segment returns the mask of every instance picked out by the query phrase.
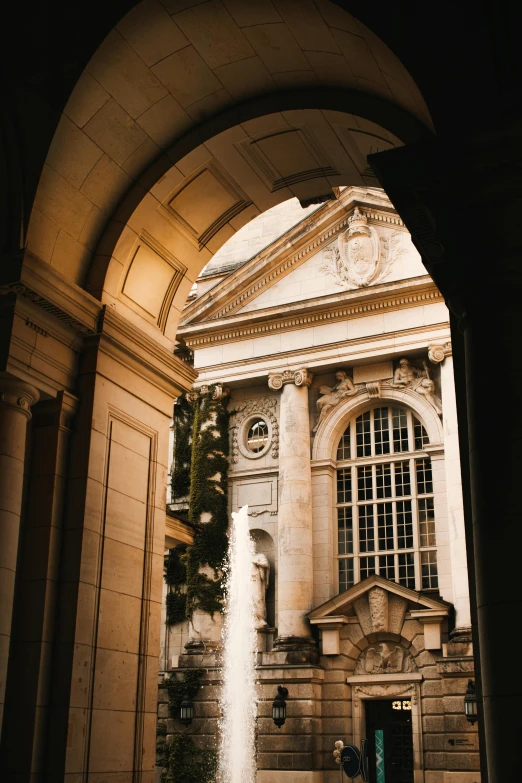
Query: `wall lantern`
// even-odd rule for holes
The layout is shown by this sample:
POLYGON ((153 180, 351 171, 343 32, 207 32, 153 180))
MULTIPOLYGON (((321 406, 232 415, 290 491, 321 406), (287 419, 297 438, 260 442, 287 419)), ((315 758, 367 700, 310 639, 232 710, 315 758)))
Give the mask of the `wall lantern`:
POLYGON ((184 725, 188 727, 192 722, 194 715, 194 705, 192 701, 186 696, 182 700, 180 707, 180 720, 184 725))
POLYGON ((279 729, 286 722, 286 702, 285 700, 288 696, 288 689, 282 686, 278 686, 278 692, 274 700, 272 707, 272 716, 275 724, 279 729))
POLYGON ((474 680, 469 680, 464 699, 464 707, 467 720, 473 725, 478 720, 478 711, 476 691, 474 680))

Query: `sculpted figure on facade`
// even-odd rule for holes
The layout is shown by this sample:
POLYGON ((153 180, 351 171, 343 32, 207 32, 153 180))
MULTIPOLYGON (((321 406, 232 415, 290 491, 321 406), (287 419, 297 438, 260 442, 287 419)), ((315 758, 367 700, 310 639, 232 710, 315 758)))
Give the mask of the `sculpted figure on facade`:
POLYGON ((413 671, 415 667, 413 660, 407 651, 399 645, 383 642, 379 644, 371 646, 361 654, 356 664, 355 670, 355 674, 379 674, 409 672, 413 671))
POLYGON ((252 561, 252 566, 251 575, 253 586, 254 614, 255 629, 260 630, 267 627, 266 593, 269 583, 270 566, 266 555, 262 553, 256 553, 252 561))
POLYGON ((320 394, 322 395, 317 401, 318 418, 315 426, 312 430, 315 432, 324 418, 328 415, 328 413, 344 399, 355 394, 356 390, 352 381, 344 371, 337 371, 335 375, 336 383, 333 387, 324 386, 320 387, 320 394))
POLYGON ((435 385, 433 381, 430 377, 426 362, 423 362, 423 370, 409 363, 409 360, 403 357, 399 360, 399 364, 394 373, 392 386, 396 388, 408 388, 424 396, 433 406, 440 416, 442 413, 442 404, 440 399, 435 393, 435 385))

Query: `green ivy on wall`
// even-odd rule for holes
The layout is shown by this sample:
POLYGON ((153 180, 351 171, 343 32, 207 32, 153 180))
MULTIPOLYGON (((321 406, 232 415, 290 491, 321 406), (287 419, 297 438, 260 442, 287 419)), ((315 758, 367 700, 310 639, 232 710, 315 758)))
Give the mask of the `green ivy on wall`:
POLYGON ((162 783, 214 783, 217 771, 217 755, 215 751, 198 748, 190 737, 186 735, 175 735, 166 742, 164 750, 164 762, 166 769, 161 778, 162 783))
POLYGON ((186 499, 189 495, 190 483, 190 470, 192 454, 192 435, 194 412, 194 405, 187 398, 185 394, 177 399, 174 409, 174 445, 172 483, 172 498, 177 501, 186 499))
POLYGON ((211 614, 221 610, 223 593, 222 570, 227 551, 228 506, 227 487, 229 440, 228 394, 223 394, 220 384, 214 384, 201 391, 197 399, 190 403, 185 397, 183 405, 176 405, 175 415, 181 418, 179 425, 175 424, 175 445, 174 460, 181 460, 180 468, 175 464, 172 484, 174 501, 189 496, 188 520, 196 531, 192 546, 181 545, 171 550, 166 560, 166 582, 172 587, 167 599, 167 623, 173 624, 191 616, 196 608, 211 614), (212 574, 202 572, 206 566, 213 570, 212 574), (187 474, 187 459, 190 451, 190 469, 187 474))
MULTIPOLYGON (((185 734, 178 734, 171 736, 166 742, 159 740, 157 749, 162 758, 160 764, 166 768, 161 778, 162 783, 214 783, 217 769, 217 754, 212 750, 198 748, 190 737, 185 734)), ((203 669, 188 669, 183 671, 181 678, 174 675, 170 679, 166 680, 163 686, 168 690, 169 704, 169 712, 172 718, 179 718, 181 702, 186 697, 193 700, 201 687, 201 679, 204 673, 203 669)), ((162 730, 161 735, 165 736, 162 730)))

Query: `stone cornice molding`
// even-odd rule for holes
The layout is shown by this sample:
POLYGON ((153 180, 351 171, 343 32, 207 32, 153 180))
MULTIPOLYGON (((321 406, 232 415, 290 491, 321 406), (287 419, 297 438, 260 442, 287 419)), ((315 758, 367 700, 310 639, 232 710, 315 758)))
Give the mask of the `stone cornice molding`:
POLYGON ((241 308, 245 303, 273 281, 284 276, 305 261, 307 257, 338 236, 341 231, 347 227, 351 211, 356 205, 369 221, 388 225, 395 228, 404 228, 404 223, 396 213, 388 211, 392 204, 375 203, 375 197, 364 188, 351 188, 343 200, 343 196, 326 210, 323 217, 314 212, 262 251, 252 259, 229 275, 208 292, 188 306, 185 311, 181 322, 182 326, 194 321, 209 320, 226 317, 241 308))
POLYGON ((430 345, 428 349, 428 357, 430 361, 434 364, 438 364, 443 362, 446 357, 452 356, 452 346, 450 342, 447 342, 443 344, 438 344, 430 345))
POLYGON ((329 323, 381 312, 408 308, 430 303, 444 302, 443 297, 433 283, 416 279, 404 292, 404 281, 393 287, 391 296, 388 285, 385 291, 348 291, 340 303, 338 295, 322 298, 317 302, 308 300, 295 308, 291 305, 278 308, 270 313, 263 311, 245 314, 245 318, 240 320, 237 315, 225 321, 221 320, 188 325, 180 328, 178 333, 182 336, 187 346, 192 350, 227 342, 231 342, 277 332, 290 331, 324 323, 329 323), (288 316, 289 308, 296 313, 288 316), (336 298, 334 307, 331 299, 336 298))
POLYGON ((40 394, 36 388, 17 378, 2 375, 0 378, 0 404, 14 409, 18 412, 24 414, 29 420, 31 417, 31 408, 39 399, 40 394))
POLYGON ((268 387, 273 390, 278 390, 287 384, 294 384, 298 387, 310 387, 313 379, 313 373, 309 372, 307 368, 301 368, 297 370, 285 370, 278 372, 270 372, 268 378, 268 387))
POLYGON ((21 271, 20 278, 4 285, 0 286, 0 295, 14 294, 30 301, 63 324, 79 334, 87 335, 96 333, 96 324, 102 306, 100 302, 78 286, 73 284, 54 270, 50 264, 42 261, 30 253, 26 252, 21 271))
POLYGON ((176 397, 191 390, 198 373, 195 370, 108 307, 104 307, 98 323, 98 333, 85 339, 87 351, 97 350, 107 355, 129 369, 161 391, 172 397, 176 397))

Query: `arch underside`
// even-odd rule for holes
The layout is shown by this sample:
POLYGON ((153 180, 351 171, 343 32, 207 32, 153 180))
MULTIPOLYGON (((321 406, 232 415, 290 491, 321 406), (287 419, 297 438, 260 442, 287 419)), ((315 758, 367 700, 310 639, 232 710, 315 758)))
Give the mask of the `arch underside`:
POLYGON ((365 156, 430 137, 430 119, 420 93, 404 67, 379 39, 350 15, 329 2, 307 3, 296 12, 292 4, 281 2, 264 10, 233 2, 207 3, 183 10, 180 3, 141 2, 109 34, 88 65, 65 108, 41 178, 28 231, 27 250, 74 285, 82 287, 164 345, 172 345, 185 299, 197 276, 216 250, 257 214, 296 195, 303 203, 333 197, 334 188, 349 185, 378 186, 365 156))

